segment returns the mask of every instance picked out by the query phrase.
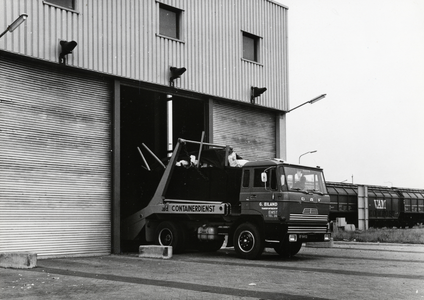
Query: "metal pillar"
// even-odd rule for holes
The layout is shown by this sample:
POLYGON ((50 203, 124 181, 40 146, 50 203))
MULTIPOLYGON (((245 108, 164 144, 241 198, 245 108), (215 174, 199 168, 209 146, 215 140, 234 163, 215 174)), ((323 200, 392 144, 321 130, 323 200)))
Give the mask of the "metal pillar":
POLYGON ((167 149, 168 157, 171 157, 173 149, 173 100, 172 95, 167 95, 167 149))
POLYGON ((369 227, 369 220, 368 199, 368 190, 367 186, 358 185, 358 229, 361 230, 367 230, 369 227))

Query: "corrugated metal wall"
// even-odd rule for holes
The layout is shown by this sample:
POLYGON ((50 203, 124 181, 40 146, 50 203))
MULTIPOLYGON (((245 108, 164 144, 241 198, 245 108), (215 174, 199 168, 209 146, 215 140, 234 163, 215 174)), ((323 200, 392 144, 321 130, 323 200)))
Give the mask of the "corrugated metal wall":
POLYGON ((244 159, 251 160, 269 159, 276 157, 276 117, 274 112, 255 109, 255 110, 246 108, 239 105, 230 104, 219 101, 213 102, 213 141, 217 144, 229 145, 233 147, 234 151, 244 159))
POLYGON ((110 0, 77 0, 77 12, 68 11, 44 4, 42 0, 3 0, 0 9, 0 28, 5 28, 21 13, 26 12, 29 16, 27 21, 13 33, 7 33, 0 41, 0 48, 9 51, 50 61, 58 62, 59 40, 75 40, 79 45, 69 57, 68 64, 77 67, 167 86, 169 76, 168 71, 170 66, 186 67, 187 71, 176 83, 176 87, 204 94, 250 103, 250 86, 268 87, 267 92, 257 99, 256 104, 286 111, 288 107, 287 44, 287 9, 271 1, 263 0, 110 0), (164 3, 183 10, 182 27, 182 40, 178 41, 158 36, 158 11, 159 3, 164 3), (242 60, 242 30, 261 37, 260 55, 261 59, 259 64, 242 60))
POLYGON ((109 83, 96 76, 84 74, 62 68, 53 69, 27 60, 20 61, 0 55, 0 252, 17 251, 32 251, 43 257, 102 254, 110 254, 111 244, 111 118, 110 114, 111 94, 109 83))

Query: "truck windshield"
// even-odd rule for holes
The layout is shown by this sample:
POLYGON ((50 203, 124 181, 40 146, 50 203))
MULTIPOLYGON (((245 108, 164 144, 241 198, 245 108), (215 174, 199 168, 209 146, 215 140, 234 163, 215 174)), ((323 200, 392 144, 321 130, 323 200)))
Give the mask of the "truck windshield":
POLYGON ((287 190, 305 191, 322 194, 327 194, 324 178, 321 170, 313 170, 300 167, 282 167, 284 170, 285 181, 282 177, 281 183, 287 186, 287 190))

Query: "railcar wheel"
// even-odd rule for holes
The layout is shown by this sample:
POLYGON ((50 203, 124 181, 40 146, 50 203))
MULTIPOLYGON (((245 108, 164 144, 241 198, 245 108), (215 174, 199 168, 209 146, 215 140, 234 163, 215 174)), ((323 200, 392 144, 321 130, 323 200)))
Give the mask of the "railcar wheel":
POLYGON ((238 227, 235 231, 233 239, 233 242, 236 253, 241 257, 247 259, 258 259, 261 255, 264 249, 264 241, 262 237, 261 233, 259 229, 256 225, 247 222, 240 225, 238 227))
POLYGON ((184 249, 185 243, 184 232, 180 225, 174 222, 168 221, 164 221, 158 225, 156 230, 157 244, 164 246, 173 246, 173 253, 181 253, 184 249))

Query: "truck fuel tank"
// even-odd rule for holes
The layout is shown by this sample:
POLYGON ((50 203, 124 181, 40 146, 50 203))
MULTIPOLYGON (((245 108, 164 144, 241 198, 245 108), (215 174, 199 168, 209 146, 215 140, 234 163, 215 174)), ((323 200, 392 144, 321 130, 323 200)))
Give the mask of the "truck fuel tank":
POLYGON ((198 230, 198 239, 201 240, 205 241, 210 240, 215 240, 219 239, 218 232, 218 228, 214 227, 199 227, 198 230))

